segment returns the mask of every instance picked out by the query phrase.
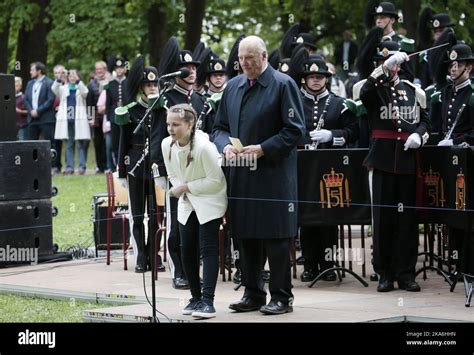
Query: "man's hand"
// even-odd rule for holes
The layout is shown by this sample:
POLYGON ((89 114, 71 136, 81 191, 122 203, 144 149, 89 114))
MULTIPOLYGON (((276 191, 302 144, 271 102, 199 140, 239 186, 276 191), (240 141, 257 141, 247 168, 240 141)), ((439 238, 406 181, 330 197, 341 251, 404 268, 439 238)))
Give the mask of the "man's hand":
POLYGON ((438 146, 453 146, 453 140, 451 139, 443 139, 445 140, 441 140, 438 144, 438 146))
POLYGON ((229 144, 224 147, 223 151, 226 160, 231 160, 235 159, 238 153, 239 153, 237 149, 230 144, 229 144))
POLYGON ((404 151, 406 151, 409 149, 415 149, 420 147, 421 145, 421 138, 419 134, 417 133, 412 133, 407 139, 404 145, 404 151))
POLYGON ((261 145, 248 145, 250 146, 245 146, 241 152, 238 154, 243 155, 247 155, 249 156, 256 155, 257 159, 263 156, 264 154, 263 149, 262 151, 261 145))
POLYGON ((333 136, 331 131, 330 130, 322 129, 320 130, 314 130, 310 132, 310 134, 311 140, 320 142, 321 143, 326 143, 330 141, 331 141, 333 136))
POLYGON ((170 196, 173 196, 178 198, 184 193, 189 192, 189 190, 187 184, 183 184, 172 188, 169 192, 170 196))
POLYGON ((36 118, 40 116, 39 115, 37 111, 38 110, 32 110, 30 113, 32 117, 36 118))

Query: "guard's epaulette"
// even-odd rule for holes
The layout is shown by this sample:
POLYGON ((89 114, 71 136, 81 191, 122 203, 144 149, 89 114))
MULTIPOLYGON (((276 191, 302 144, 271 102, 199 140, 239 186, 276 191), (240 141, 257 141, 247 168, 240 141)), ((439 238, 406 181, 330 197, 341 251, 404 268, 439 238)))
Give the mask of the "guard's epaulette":
POLYGON ((120 126, 123 125, 130 123, 130 118, 129 109, 130 109, 137 105, 137 102, 132 102, 124 106, 117 107, 114 111, 114 120, 116 124, 120 126))
POLYGON ((430 102, 441 102, 441 91, 434 91, 431 96, 430 102))
POLYGON ((354 100, 356 101, 360 99, 360 91, 362 87, 365 83, 367 80, 368 79, 364 79, 360 81, 356 83, 355 83, 352 90, 353 90, 353 95, 352 95, 354 100))
POLYGON ((342 113, 346 111, 348 108, 353 114, 357 115, 358 113, 357 108, 357 104, 354 100, 347 98, 345 98, 343 104, 343 110, 340 112, 342 113))
POLYGON ((425 91, 420 87, 407 80, 401 80, 405 83, 412 87, 415 91, 415 95, 417 100, 421 107, 421 108, 426 109, 427 105, 426 96, 425 91))
POLYGON ((208 98, 207 100, 209 103, 209 104, 214 112, 217 112, 217 110, 220 100, 222 99, 223 91, 222 92, 216 93, 215 93, 208 98))
POLYGON ((356 102, 357 116, 358 117, 360 117, 367 114, 367 112, 366 108, 363 104, 361 100, 359 100, 356 102))
POLYGON ((433 102, 433 95, 436 91, 436 86, 435 84, 431 84, 431 85, 426 87, 425 89, 426 99, 426 106, 429 107, 430 107, 432 102, 433 102))
POLYGON ((135 101, 134 101, 130 103, 125 106, 128 110, 129 109, 137 105, 138 103, 135 101))
POLYGON ((472 83, 471 86, 472 90, 471 95, 471 97, 469 101, 469 105, 470 107, 474 107, 474 83, 472 83))

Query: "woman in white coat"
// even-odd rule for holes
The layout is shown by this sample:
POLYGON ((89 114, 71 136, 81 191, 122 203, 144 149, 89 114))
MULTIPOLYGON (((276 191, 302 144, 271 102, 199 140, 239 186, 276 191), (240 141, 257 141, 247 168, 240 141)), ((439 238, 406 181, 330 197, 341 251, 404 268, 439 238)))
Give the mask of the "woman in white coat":
POLYGON ((55 131, 55 139, 60 140, 67 140, 66 153, 66 167, 65 174, 74 174, 74 170, 75 142, 77 142, 79 157, 79 173, 84 174, 86 170, 87 154, 90 138, 91 140, 90 127, 88 121, 86 98, 88 93, 88 89, 80 79, 80 75, 77 70, 73 69, 68 72, 68 81, 64 84, 56 80, 52 86, 52 91, 59 97, 60 101, 57 116, 55 131))
POLYGON ((210 142, 207 135, 195 127, 197 112, 189 104, 180 104, 172 107, 168 110, 167 125, 169 136, 162 141, 162 151, 169 179, 174 187, 168 192, 173 196, 179 197, 178 204, 178 214, 179 230, 181 238, 181 251, 184 270, 189 282, 192 297, 188 305, 183 309, 182 314, 203 318, 215 317, 215 310, 213 303, 218 274, 218 234, 221 221, 227 208, 226 181, 220 165, 220 156, 214 144, 210 142), (197 251, 199 245, 203 262, 203 285, 201 290, 199 275, 199 255, 197 251))

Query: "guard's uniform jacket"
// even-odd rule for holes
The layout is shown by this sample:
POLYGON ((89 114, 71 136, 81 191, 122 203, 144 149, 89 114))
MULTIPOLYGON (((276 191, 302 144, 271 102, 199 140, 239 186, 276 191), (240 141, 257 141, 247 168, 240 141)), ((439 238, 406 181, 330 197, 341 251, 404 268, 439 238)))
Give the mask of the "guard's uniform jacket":
POLYGON ((117 164, 118 150, 120 135, 120 130, 119 126, 115 123, 115 115, 114 110, 118 107, 122 106, 124 102, 128 102, 127 99, 126 85, 127 79, 125 78, 121 80, 115 78, 104 86, 104 90, 106 90, 106 119, 111 122, 112 145, 112 149, 114 164, 117 164))
MULTIPOLYGON (((133 102, 126 106, 130 115, 130 123, 120 126, 120 139, 119 148, 118 171, 119 178, 126 178, 129 171, 133 169, 138 161, 142 156, 145 146, 145 140, 146 138, 143 124, 136 135, 133 132, 144 115, 147 109, 147 104, 140 99, 138 102, 133 102)), ((135 176, 139 176, 147 179, 150 175, 150 173, 144 174, 145 160, 138 168, 134 170, 135 176)), ((156 119, 157 113, 155 109, 152 113, 152 121, 156 119)))
POLYGON ((445 87, 440 91, 436 91, 431 98, 431 104, 430 117, 432 122, 438 122, 437 128, 440 135, 440 140, 446 138, 446 134, 452 130, 450 139, 453 139, 453 144, 456 145, 466 142, 471 145, 474 145, 474 94, 473 85, 469 79, 456 86, 451 84, 445 87))
POLYGON ((371 132, 370 149, 365 161, 365 166, 396 174, 412 174, 416 173, 415 158, 415 149, 404 150, 404 144, 409 135, 416 132, 420 135, 422 144, 426 143, 429 137, 430 123, 426 110, 426 98, 423 90, 407 81, 398 79, 394 82, 388 82, 389 78, 383 71, 382 66, 379 66, 364 83, 361 88, 360 97, 367 110, 368 125, 371 132))
POLYGON ((306 132, 303 144, 311 144, 312 142, 309 133, 318 127, 322 114, 324 122, 319 128, 329 130, 333 133, 332 141, 325 143, 320 143, 317 147, 322 149, 333 148, 341 148, 349 145, 357 140, 359 131, 356 117, 346 99, 336 96, 327 90, 320 94, 315 96, 309 93, 303 87, 300 89, 305 118, 306 132))
POLYGON ((152 164, 154 163, 158 165, 159 176, 167 176, 161 149, 161 141, 169 135, 167 129, 166 119, 167 115, 167 110, 173 106, 179 104, 188 103, 195 109, 198 114, 202 111, 205 99, 204 97, 192 91, 188 91, 177 84, 175 84, 173 88, 169 89, 163 96, 161 102, 157 103, 158 107, 157 112, 157 119, 152 120, 151 135, 151 156, 152 164))
MULTIPOLYGON (((126 106, 129 113, 129 123, 120 126, 120 136, 119 153, 118 174, 119 178, 128 178, 129 198, 129 211, 132 223, 131 235, 135 239, 137 251, 137 256, 136 265, 141 267, 145 270, 152 254, 151 248, 149 248, 151 241, 145 242, 145 233, 143 224, 145 211, 145 203, 147 211, 157 210, 154 191, 150 191, 150 184, 151 170, 145 168, 150 166, 149 161, 149 155, 141 162, 140 166, 133 170, 134 175, 128 174, 134 168, 144 153, 146 136, 146 131, 149 130, 149 120, 146 120, 136 134, 132 134, 138 124, 145 114, 148 106, 141 98, 137 102, 133 102, 126 106)), ((154 235, 158 226, 155 214, 148 219, 148 227, 149 235, 154 235)), ((151 120, 156 120, 156 109, 151 112, 151 120)))

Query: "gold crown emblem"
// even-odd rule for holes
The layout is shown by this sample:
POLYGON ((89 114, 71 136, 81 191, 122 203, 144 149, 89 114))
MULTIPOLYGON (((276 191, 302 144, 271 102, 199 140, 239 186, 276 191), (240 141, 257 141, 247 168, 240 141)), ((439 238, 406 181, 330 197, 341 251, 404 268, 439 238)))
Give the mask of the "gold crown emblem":
POLYGON ((289 68, 288 64, 284 63, 281 65, 280 71, 281 69, 281 72, 286 72, 290 69, 289 68))
POLYGON ((438 19, 435 19, 433 22, 433 27, 436 28, 440 26, 440 23, 438 19))
POLYGON ((154 81, 156 79, 156 75, 152 72, 149 72, 147 75, 147 79, 151 81, 154 81))
POLYGON ((458 174, 457 175, 456 182, 456 186, 460 188, 464 188, 465 180, 464 175, 461 170, 461 172, 458 174))
POLYGON ((323 180, 324 180, 327 187, 342 187, 343 183, 344 175, 343 173, 335 173, 334 169, 332 167, 331 169, 331 173, 329 174, 324 174, 323 176, 323 180))
POLYGON ((191 55, 188 53, 186 53, 184 57, 184 61, 187 62, 191 62, 193 60, 191 55))
POLYGON ((313 63, 310 68, 310 71, 313 72, 318 72, 319 68, 317 65, 318 64, 313 63))
POLYGON ((387 57, 389 55, 389 51, 386 47, 382 49, 381 54, 383 57, 387 57))
POLYGON ((296 42, 299 43, 304 43, 304 40, 302 36, 301 36, 297 38, 296 42))
POLYGON ((457 52, 454 50, 452 50, 449 56, 450 59, 452 60, 456 60, 458 56, 457 52))
POLYGON ((220 63, 216 63, 214 66, 214 70, 218 70, 216 71, 222 70, 223 67, 222 66, 220 63))
POLYGON ((433 172, 431 166, 428 173, 425 173, 425 176, 424 181, 426 185, 431 186, 438 186, 440 179, 440 174, 437 172, 433 172))
POLYGON ((382 13, 383 11, 383 7, 382 6, 378 6, 376 9, 376 13, 382 13))

